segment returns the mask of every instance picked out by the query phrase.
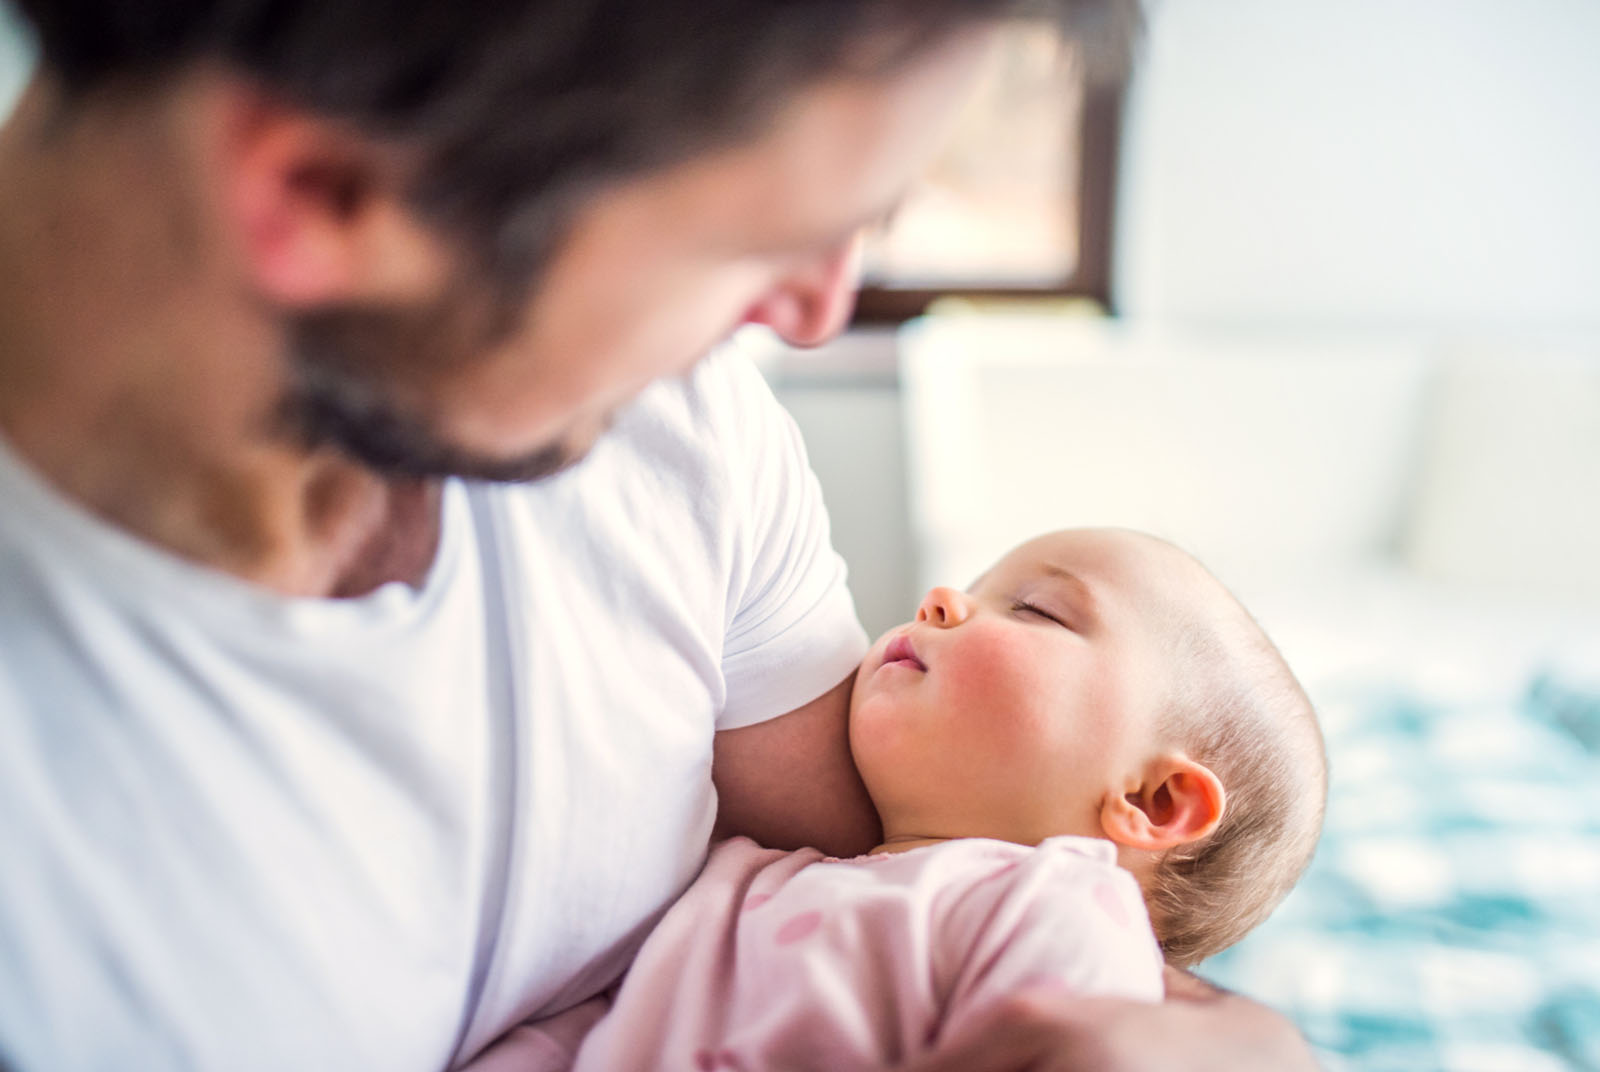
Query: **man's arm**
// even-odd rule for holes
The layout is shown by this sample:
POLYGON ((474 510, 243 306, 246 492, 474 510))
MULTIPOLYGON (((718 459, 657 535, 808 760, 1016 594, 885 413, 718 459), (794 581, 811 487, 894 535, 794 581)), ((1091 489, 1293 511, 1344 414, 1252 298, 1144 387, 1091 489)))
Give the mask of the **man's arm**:
POLYGON ((1305 1039, 1285 1017, 1257 1003, 1217 988, 1183 971, 1166 969, 1166 1001, 1157 1005, 1107 998, 1083 997, 1063 990, 1038 988, 1020 992, 995 1008, 993 1014, 931 1056, 904 1066, 904 1072, 1137 1072, 1154 1068, 1186 1072, 1316 1072, 1317 1064, 1305 1039))
POLYGON ((848 708, 854 673, 829 691, 786 715, 750 726, 717 732, 714 742, 713 778, 720 801, 714 836, 746 835, 764 846, 789 849, 810 845, 834 856, 850 856, 869 851, 881 838, 881 825, 850 755, 847 730, 848 708))

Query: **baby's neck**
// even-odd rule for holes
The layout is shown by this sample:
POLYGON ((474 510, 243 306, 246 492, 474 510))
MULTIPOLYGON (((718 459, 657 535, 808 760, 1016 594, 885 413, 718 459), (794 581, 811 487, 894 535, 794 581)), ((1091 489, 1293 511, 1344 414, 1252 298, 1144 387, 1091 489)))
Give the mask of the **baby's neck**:
POLYGON ((914 835, 898 835, 889 837, 881 844, 871 850, 868 855, 886 854, 903 852, 922 847, 940 844, 953 839, 941 837, 926 837, 914 835))

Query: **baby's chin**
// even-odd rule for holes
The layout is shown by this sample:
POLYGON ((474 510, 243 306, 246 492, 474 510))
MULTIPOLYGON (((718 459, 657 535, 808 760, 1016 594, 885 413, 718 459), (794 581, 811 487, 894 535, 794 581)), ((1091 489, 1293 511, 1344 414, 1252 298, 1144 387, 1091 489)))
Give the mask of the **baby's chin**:
POLYGON ((869 686, 870 668, 877 656, 870 653, 857 669, 848 698, 847 714, 852 723, 856 716, 857 709, 861 704, 865 696, 871 691, 869 686))
POLYGON ((925 735, 902 707, 880 689, 864 688, 858 684, 852 695, 848 711, 848 739, 854 764, 871 791, 875 777, 898 778, 897 772, 916 763, 918 741, 925 735))
POLYGON ((848 726, 852 748, 856 747, 858 736, 871 739, 874 744, 882 736, 887 725, 893 718, 893 712, 880 696, 873 695, 877 691, 869 684, 863 684, 859 678, 851 691, 847 710, 848 726))

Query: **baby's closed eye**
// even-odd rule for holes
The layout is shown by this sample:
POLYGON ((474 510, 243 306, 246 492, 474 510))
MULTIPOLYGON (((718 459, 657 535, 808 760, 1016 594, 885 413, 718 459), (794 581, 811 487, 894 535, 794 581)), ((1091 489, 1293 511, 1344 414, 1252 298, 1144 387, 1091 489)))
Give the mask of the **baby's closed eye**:
POLYGON ((1071 628, 1063 617, 1034 603, 1023 600, 1013 601, 1012 608, 1013 612, 1018 613, 1030 614, 1054 623, 1064 628, 1071 628))

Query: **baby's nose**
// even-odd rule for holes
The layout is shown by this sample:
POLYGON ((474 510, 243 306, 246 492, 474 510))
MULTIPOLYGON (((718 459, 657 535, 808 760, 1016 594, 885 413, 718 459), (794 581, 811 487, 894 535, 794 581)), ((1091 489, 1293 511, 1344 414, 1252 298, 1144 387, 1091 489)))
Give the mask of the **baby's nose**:
POLYGON ((958 625, 970 616, 970 606, 965 595, 958 590, 940 586, 930 590, 919 607, 916 618, 917 622, 928 622, 941 627, 948 627, 958 625))

